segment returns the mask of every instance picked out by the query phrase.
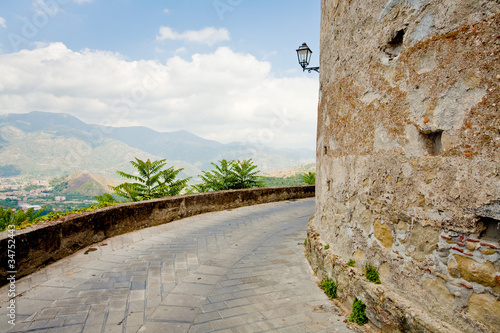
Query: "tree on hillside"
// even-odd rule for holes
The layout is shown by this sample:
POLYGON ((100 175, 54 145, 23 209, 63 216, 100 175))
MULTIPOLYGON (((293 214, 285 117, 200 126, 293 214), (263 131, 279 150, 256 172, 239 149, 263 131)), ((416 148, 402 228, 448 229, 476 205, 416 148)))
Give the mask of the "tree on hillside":
POLYGON ((304 184, 304 180, 303 179, 302 174, 297 174, 292 176, 276 177, 261 177, 265 184, 265 187, 270 187, 291 186, 295 186, 304 184))
POLYGON ((162 169, 166 164, 166 159, 155 161, 146 160, 145 162, 135 157, 135 161, 130 162, 138 172, 138 176, 119 171, 116 173, 127 179, 136 181, 134 182, 125 182, 115 187, 109 186, 117 195, 124 197, 133 201, 138 201, 169 196, 178 195, 186 186, 191 177, 183 179, 175 179, 183 169, 175 169, 172 167, 166 169, 162 169))
POLYGON ((258 177, 259 171, 257 170, 258 166, 253 164, 253 160, 233 161, 235 160, 229 161, 224 159, 218 162, 220 164, 211 163, 215 168, 210 171, 204 171, 200 177, 204 183, 194 186, 192 190, 199 192, 213 191, 261 187, 264 185, 259 176, 258 177))
POLYGON ((19 175, 21 172, 22 171, 15 166, 13 165, 2 165, 4 166, 0 166, 0 177, 10 177, 19 175))

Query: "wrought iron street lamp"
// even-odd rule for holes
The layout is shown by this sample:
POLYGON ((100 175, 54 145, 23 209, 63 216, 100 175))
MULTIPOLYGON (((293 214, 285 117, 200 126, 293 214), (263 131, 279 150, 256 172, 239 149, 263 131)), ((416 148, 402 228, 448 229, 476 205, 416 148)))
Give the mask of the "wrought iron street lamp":
POLYGON ((312 52, 305 42, 296 50, 297 54, 299 63, 303 69, 303 71, 307 71, 306 70, 310 73, 312 72, 310 71, 315 71, 319 73, 319 67, 307 67, 309 64, 312 52))

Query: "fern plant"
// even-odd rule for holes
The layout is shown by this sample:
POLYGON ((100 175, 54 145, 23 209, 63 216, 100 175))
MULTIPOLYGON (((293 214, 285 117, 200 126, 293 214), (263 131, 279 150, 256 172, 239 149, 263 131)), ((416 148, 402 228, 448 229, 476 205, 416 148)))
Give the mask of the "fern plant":
POLYGON ((302 176, 304 183, 310 185, 314 185, 316 181, 316 177, 315 172, 307 172, 309 173, 304 173, 302 176))
POLYGON ((104 193, 103 195, 93 197, 98 201, 97 207, 99 208, 111 206, 116 204, 119 203, 112 195, 108 193, 104 193))
POLYGON ((228 161, 225 159, 219 161, 219 164, 211 163, 214 167, 214 169, 210 171, 204 171, 200 177, 204 182, 204 186, 209 189, 214 191, 225 190, 233 189, 236 179, 234 173, 231 169, 234 161, 228 161))
POLYGON ((233 187, 241 189, 246 188, 263 187, 264 183, 263 182, 258 175, 260 171, 256 170, 258 166, 253 164, 252 159, 234 162, 233 161, 232 169, 234 176, 235 182, 233 187))
POLYGON ((260 187, 264 187, 264 184, 259 175, 258 166, 254 164, 252 160, 234 161, 230 161, 223 159, 217 163, 211 163, 214 167, 214 169, 210 171, 204 171, 200 177, 203 181, 203 183, 192 187, 192 191, 200 192, 226 190, 260 187))
POLYGON ((211 190, 209 186, 205 183, 201 183, 199 184, 195 184, 190 187, 186 192, 187 194, 202 193, 208 192, 211 190))
POLYGON ((166 159, 155 161, 146 160, 145 162, 135 157, 135 161, 129 161, 138 172, 138 176, 126 173, 121 171, 116 171, 119 175, 134 182, 125 182, 115 187, 109 186, 117 195, 133 201, 138 201, 177 195, 187 186, 187 182, 192 178, 176 179, 177 175, 184 169, 174 169, 174 167, 163 169, 166 164, 166 159))

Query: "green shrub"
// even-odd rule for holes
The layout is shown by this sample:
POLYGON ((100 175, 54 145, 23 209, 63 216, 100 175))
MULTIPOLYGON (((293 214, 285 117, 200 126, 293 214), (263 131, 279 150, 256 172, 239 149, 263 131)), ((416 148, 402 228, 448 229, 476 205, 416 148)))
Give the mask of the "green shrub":
POLYGON ((355 260, 351 259, 350 258, 347 264, 349 266, 354 267, 355 265, 355 260))
POLYGON ((3 210, 3 207, 0 207, 0 231, 3 231, 7 229, 9 225, 15 225, 17 229, 25 224, 32 222, 36 220, 42 211, 40 210, 35 212, 33 208, 29 208, 29 209, 25 211, 19 208, 15 214, 12 209, 3 210))
POLYGON ((310 185, 314 185, 316 180, 315 173, 316 172, 309 172, 302 175, 302 176, 304 183, 310 185))
POLYGON ((350 322, 354 322, 358 324, 359 325, 363 325, 367 323, 368 322, 368 318, 366 316, 365 309, 366 311, 366 306, 362 301, 355 298, 353 305, 353 309, 351 314, 348 318, 350 322))
POLYGON ((104 193, 103 195, 93 197, 97 200, 98 203, 97 206, 100 208, 111 206, 119 203, 112 195, 108 193, 104 193))
POLYGON ((66 211, 56 211, 50 212, 47 214, 36 218, 28 223, 24 223, 21 227, 27 227, 33 224, 49 221, 58 219, 64 216, 86 212, 90 212, 95 210, 99 208, 101 208, 96 205, 91 205, 91 206, 79 208, 76 208, 72 210, 66 211))
POLYGON ((215 168, 210 171, 204 171, 199 176, 203 181, 203 183, 192 187, 191 192, 197 192, 216 191, 262 187, 266 184, 261 179, 260 172, 257 165, 255 165, 252 159, 240 161, 228 160, 222 159, 217 163, 211 163, 215 168))
POLYGON ((292 176, 274 177, 268 177, 266 176, 260 177, 264 184, 264 187, 269 187, 290 186, 294 186, 301 185, 303 184, 303 180, 301 174, 297 174, 292 176))
POLYGON ((324 249, 327 250, 330 248, 330 245, 328 244, 324 246, 324 249))
POLYGON ((379 277, 379 273, 376 267, 373 266, 369 263, 368 262, 365 266, 366 271, 365 275, 368 280, 377 284, 380 284, 381 282, 379 277))
POLYGON ((304 242, 304 246, 308 245, 307 244, 307 238, 305 238, 304 242))
POLYGON ((133 174, 129 174, 117 170, 117 174, 127 179, 136 182, 125 182, 115 187, 108 185, 109 188, 113 190, 116 195, 132 201, 139 201, 165 197, 179 195, 186 186, 191 177, 183 179, 177 179, 178 174, 184 169, 174 169, 174 167, 164 168, 166 164, 166 159, 151 161, 149 159, 145 162, 135 157, 135 161, 129 161, 137 172, 133 174))
POLYGON ((337 296, 337 288, 338 286, 334 281, 327 278, 322 280, 320 285, 323 290, 324 290, 325 294, 331 298, 336 298, 337 296))

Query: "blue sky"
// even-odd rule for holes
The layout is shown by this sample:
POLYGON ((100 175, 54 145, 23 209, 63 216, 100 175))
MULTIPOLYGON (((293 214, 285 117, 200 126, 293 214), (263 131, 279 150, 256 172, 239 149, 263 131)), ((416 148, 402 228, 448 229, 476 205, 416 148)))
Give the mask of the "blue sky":
POLYGON ((297 62, 295 50, 305 40, 314 52, 311 65, 319 64, 320 1, 270 0, 166 0, 160 1, 114 0, 3 0, 0 5, 0 70, 9 74, 0 79, 0 113, 27 112, 34 110, 70 113, 88 122, 123 126, 142 125, 162 131, 187 130, 201 136, 223 142, 256 140, 264 144, 282 147, 304 147, 314 149, 318 80, 317 73, 303 73, 297 62), (151 84, 144 88, 150 68, 155 68, 155 87, 151 84), (118 112, 120 102, 127 105, 127 110, 118 112))

